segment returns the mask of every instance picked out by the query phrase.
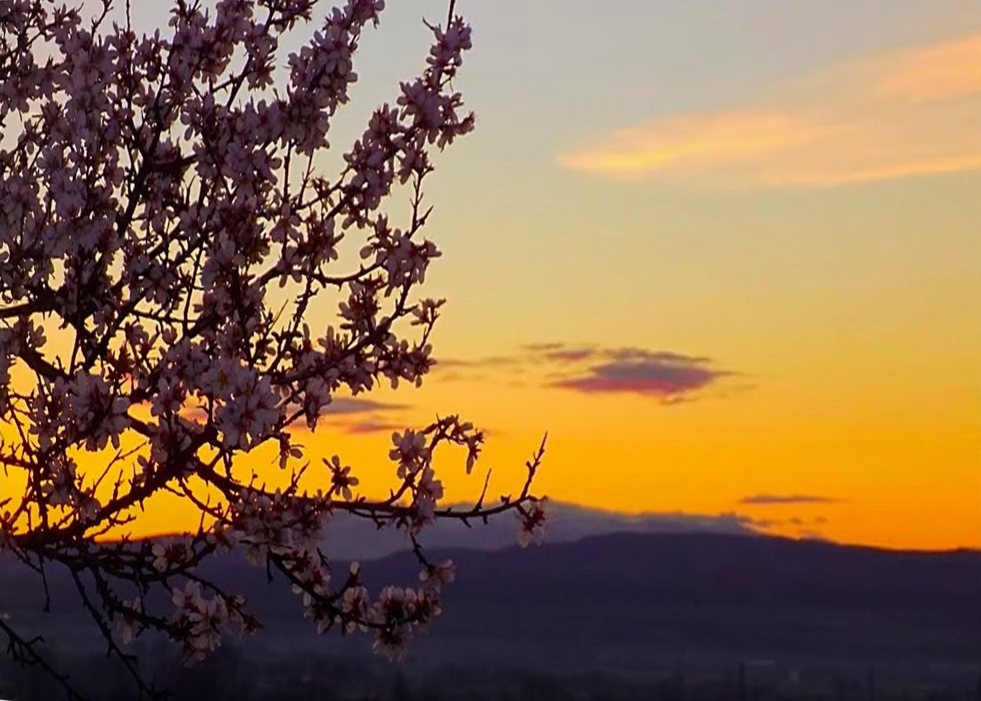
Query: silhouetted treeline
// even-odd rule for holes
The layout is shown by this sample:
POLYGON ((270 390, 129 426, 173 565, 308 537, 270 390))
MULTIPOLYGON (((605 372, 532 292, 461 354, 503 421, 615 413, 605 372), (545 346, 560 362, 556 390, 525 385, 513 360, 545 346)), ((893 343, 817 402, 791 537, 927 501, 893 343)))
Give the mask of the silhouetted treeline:
MULTIPOLYGON (((828 670, 801 675, 798 671, 756 670, 743 665, 706 672, 679 672, 658 678, 641 678, 599 673, 567 675, 520 669, 468 667, 422 670, 395 667, 380 661, 353 657, 345 659, 270 651, 258 654, 229 645, 199 664, 184 666, 166 645, 144 645, 138 651, 143 677, 167 688, 173 701, 424 701, 981 701, 981 679, 967 671, 935 675, 934 680, 897 681, 870 669, 864 675, 828 670)), ((123 664, 102 654, 69 655, 49 649, 47 658, 68 675, 73 688, 94 701, 133 701, 139 694, 123 664)), ((0 698, 18 701, 53 701, 66 697, 64 690, 47 673, 36 667, 21 667, 6 656, 0 658, 0 698)))

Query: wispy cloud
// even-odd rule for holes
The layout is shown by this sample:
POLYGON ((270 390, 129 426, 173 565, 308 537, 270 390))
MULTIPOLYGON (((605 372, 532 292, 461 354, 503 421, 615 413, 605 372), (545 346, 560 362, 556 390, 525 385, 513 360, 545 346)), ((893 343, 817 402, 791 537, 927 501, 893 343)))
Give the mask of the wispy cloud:
POLYGON ((555 346, 541 352, 541 356, 545 360, 553 362, 578 362, 595 358, 598 353, 595 348, 587 347, 564 347, 560 344, 552 344, 555 346))
POLYGON ((833 504, 842 502, 836 498, 826 496, 805 494, 776 494, 760 493, 762 494, 749 495, 740 499, 738 503, 742 505, 753 506, 790 505, 833 504))
POLYGON ((437 367, 460 368, 478 368, 525 366, 531 364, 572 364, 586 361, 609 360, 629 360, 652 359, 665 361, 710 362, 709 358, 702 356, 691 356, 670 351, 653 350, 629 346, 615 347, 602 347, 594 345, 569 343, 557 341, 521 345, 515 354, 462 359, 452 358, 439 360, 437 367))
POLYGON ((372 418, 351 422, 345 422, 337 424, 338 428, 344 432, 350 434, 360 435, 365 434, 401 432, 407 427, 401 424, 372 418))
MULTIPOLYGON (((866 73, 864 82, 874 87, 874 97, 914 104, 948 101, 981 93, 981 34, 951 40, 937 44, 890 52, 868 60, 859 66, 866 73)), ((841 74, 837 78, 844 81, 847 75, 841 74)))
POLYGON ((534 352, 547 352, 561 349, 566 345, 561 342, 545 342, 543 343, 533 343, 522 346, 527 350, 534 352))
POLYGON ((325 415, 358 414, 385 411, 395 411, 407 409, 407 405, 384 402, 362 398, 352 397, 353 398, 341 397, 333 399, 331 403, 324 408, 321 413, 325 415))
MULTIPOLYGON (((321 410, 320 422, 328 422, 335 428, 347 433, 357 434, 403 430, 405 426, 382 419, 383 415, 408 409, 407 405, 380 401, 358 397, 334 397, 330 404, 321 410), (350 417, 362 417, 354 419, 350 417)), ((201 406, 187 406, 181 413, 187 419, 203 424, 208 422, 208 413, 201 406)), ((290 429, 293 433, 309 431, 306 423, 302 420, 292 423, 290 429)), ((292 409, 298 408, 295 404, 292 409)))
MULTIPOLYGON (((334 429, 351 434, 363 434, 385 432, 405 429, 404 425, 398 424, 388 419, 388 415, 401 412, 411 408, 407 405, 381 401, 358 397, 334 397, 330 404, 322 409, 318 425, 327 423, 334 429)), ((293 431, 304 431, 309 430, 303 421, 293 423, 293 431)))
POLYGON ((575 170, 624 179, 671 178, 726 186, 821 187, 981 168, 981 34, 933 45, 893 51, 821 69, 780 87, 764 99, 715 112, 660 119, 623 129, 587 148, 561 157, 562 164, 575 170))

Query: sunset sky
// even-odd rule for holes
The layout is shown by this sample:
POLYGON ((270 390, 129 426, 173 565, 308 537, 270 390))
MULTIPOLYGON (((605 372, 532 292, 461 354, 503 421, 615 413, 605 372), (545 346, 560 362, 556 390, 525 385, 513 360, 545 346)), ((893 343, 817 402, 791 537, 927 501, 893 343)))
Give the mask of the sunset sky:
MULTIPOLYGON (((457 9, 472 21, 475 42, 457 85, 478 117, 477 130, 440 156, 426 195, 436 208, 428 232, 445 253, 431 271, 426 293, 450 299, 434 340, 440 366, 422 388, 376 393, 368 401, 344 403, 315 433, 299 437, 314 453, 341 454, 371 491, 392 483, 387 451, 392 430, 456 412, 489 430, 482 468, 493 467, 496 493, 518 489, 524 463, 548 430, 550 442, 537 489, 554 499, 615 510, 740 515, 776 533, 827 537, 836 541, 919 548, 981 547, 981 15, 976 0, 738 0, 459 0, 457 9)), ((389 0, 381 27, 366 35, 356 67, 361 78, 331 140, 346 147, 375 104, 396 98, 398 81, 422 67, 429 35, 420 20, 444 17, 444 0, 389 0)), ((474 497, 483 479, 446 460, 442 475, 450 501, 474 497)), ((165 3, 146 3, 138 29, 166 27, 165 3)), ((184 523, 192 514, 175 508, 152 515, 154 529, 184 523)), ((313 318, 325 325, 336 310, 324 307, 313 318)))
MULTIPOLYGON (((981 17, 975 0, 831 0, 820 3, 750 0, 740 2, 499 0, 459 3, 474 25, 475 44, 458 85, 479 116, 478 130, 442 157, 430 194, 437 207, 431 233, 447 253, 433 271, 432 288, 451 300, 436 341, 437 356, 458 363, 434 375, 424 390, 397 395, 411 410, 378 413, 372 420, 387 421, 457 410, 491 429, 486 455, 504 489, 547 428, 551 441, 539 487, 554 498, 627 511, 735 512, 774 523, 780 533, 815 532, 840 541, 919 547, 981 546, 981 17)), ((370 104, 392 94, 386 83, 414 67, 425 37, 417 16, 441 17, 439 0, 390 3, 385 24, 364 46, 361 89, 370 104)), ((447 478, 457 495, 478 483, 447 478)), ((385 434, 358 438, 366 447, 387 441, 385 434)))

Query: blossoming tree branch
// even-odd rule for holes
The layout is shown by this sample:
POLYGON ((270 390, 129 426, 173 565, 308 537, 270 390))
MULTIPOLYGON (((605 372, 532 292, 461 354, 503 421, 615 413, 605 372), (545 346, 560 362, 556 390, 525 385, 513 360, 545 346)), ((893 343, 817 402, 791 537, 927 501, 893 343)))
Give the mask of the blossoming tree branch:
MULTIPOLYGON (((445 24, 429 25, 434 39, 419 75, 400 84, 394 104, 379 106, 330 179, 319 168, 333 118, 357 78, 352 62, 363 30, 379 21, 383 0, 349 0, 344 7, 321 12, 317 0, 222 0, 206 10, 197 0, 177 0, 167 29, 138 37, 129 21, 109 23, 113 0, 99 1, 93 18, 46 0, 0 0, 0 480, 23 489, 0 489, 0 550, 33 568, 42 582, 52 564, 66 567, 109 648, 144 685, 126 641, 150 629, 170 636, 190 659, 214 649, 230 624, 252 633, 260 626, 241 597, 198 575, 197 564, 220 551, 237 550, 288 580, 318 631, 373 632, 377 649, 391 653, 440 612, 440 588, 453 577, 450 563, 429 562, 418 540, 421 531, 438 519, 480 520, 509 510, 517 515, 521 542, 542 536, 544 501, 530 492, 545 443, 527 463, 527 479, 509 496, 479 501, 464 511, 444 507, 433 455, 444 446, 455 446, 469 474, 482 446, 482 433, 454 415, 393 435, 391 496, 373 500, 357 494, 358 479, 339 457, 319 462, 306 460, 294 432, 312 429, 338 392, 365 393, 381 382, 419 384, 434 363, 429 340, 444 301, 415 296, 439 248, 421 235, 432 209, 423 202, 423 182, 433 171, 431 155, 472 130, 475 119, 451 84, 471 43, 470 28, 451 6, 445 24), (420 564, 419 587, 366 591, 358 568, 334 572, 320 537, 338 511, 403 530, 420 564), (176 494, 201 512, 198 531, 160 543, 118 537, 151 497, 176 494), (259 477, 258 450, 272 450, 289 486, 272 490, 259 477), (284 36, 314 21, 318 28, 302 48, 282 61, 277 52, 284 36), (336 303, 337 325, 311 329, 310 310, 336 303), (389 216, 381 210, 394 191, 410 193, 405 211, 389 216), (152 591, 166 590, 173 606, 153 608, 152 591), (361 260, 342 261, 343 241, 353 241, 361 260), (317 473, 320 490, 301 487, 303 472, 317 473)), ((0 619, 11 652, 25 661, 45 664, 43 656, 10 620, 0 619)))

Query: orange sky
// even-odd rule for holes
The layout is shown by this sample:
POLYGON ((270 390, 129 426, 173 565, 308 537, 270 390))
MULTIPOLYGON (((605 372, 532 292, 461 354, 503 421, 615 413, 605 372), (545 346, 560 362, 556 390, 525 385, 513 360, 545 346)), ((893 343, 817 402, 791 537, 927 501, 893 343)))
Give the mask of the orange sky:
MULTIPOLYGON (((583 0, 561 5, 570 30, 562 43, 548 30, 553 0, 526 12, 520 28, 505 19, 520 7, 503 1, 464 7, 475 25, 476 47, 459 84, 480 117, 477 132, 439 158, 429 199, 436 205, 430 233, 446 254, 433 267, 427 294, 451 300, 435 337, 437 358, 456 361, 433 373, 423 388, 371 394, 375 408, 331 418, 315 435, 302 435, 313 456, 341 453, 371 492, 390 486, 387 448, 392 426, 424 424, 436 414, 459 413, 490 430, 482 467, 493 466, 497 490, 517 488, 523 465, 547 430, 551 438, 538 489, 556 499, 617 510, 744 514, 783 534, 815 533, 839 541, 914 548, 981 547, 981 62, 981 23, 972 0, 827 2, 818 16, 799 3, 746 0, 739 12, 695 2, 660 14, 627 2, 615 17, 646 44, 611 32, 583 0), (594 40, 589 62, 575 47, 594 40)), ((419 57, 426 38, 415 17, 441 5, 428 0, 393 10, 377 41, 367 41, 353 125, 419 57)), ((191 511, 171 501, 149 511, 138 526, 141 532, 168 530, 195 522, 191 511)), ((483 481, 449 460, 442 476, 451 500, 474 497, 483 481)), ((313 322, 328 324, 335 310, 321 307, 313 322)))

